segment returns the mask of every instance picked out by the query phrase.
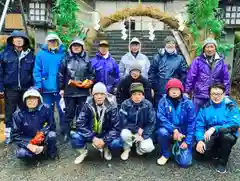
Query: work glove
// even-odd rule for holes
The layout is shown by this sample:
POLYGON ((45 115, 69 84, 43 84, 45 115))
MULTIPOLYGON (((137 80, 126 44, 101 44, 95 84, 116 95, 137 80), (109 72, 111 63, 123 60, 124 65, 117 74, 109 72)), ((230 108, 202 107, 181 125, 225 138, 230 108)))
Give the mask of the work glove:
POLYGON ((42 132, 37 132, 35 136, 30 142, 31 144, 36 145, 41 145, 43 142, 45 138, 44 133, 42 132))
POLYGON ((211 136, 212 136, 215 131, 215 129, 216 128, 212 127, 210 128, 205 132, 204 137, 205 141, 209 141, 211 136))

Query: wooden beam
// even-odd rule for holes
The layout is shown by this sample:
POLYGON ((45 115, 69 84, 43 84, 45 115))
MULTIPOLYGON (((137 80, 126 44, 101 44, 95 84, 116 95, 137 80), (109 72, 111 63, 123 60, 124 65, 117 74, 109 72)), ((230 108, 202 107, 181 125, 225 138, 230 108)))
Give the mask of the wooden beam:
POLYGON ((178 31, 172 30, 173 35, 175 38, 177 42, 177 44, 178 44, 181 51, 185 59, 188 64, 189 65, 190 65, 192 61, 189 53, 185 44, 178 31))

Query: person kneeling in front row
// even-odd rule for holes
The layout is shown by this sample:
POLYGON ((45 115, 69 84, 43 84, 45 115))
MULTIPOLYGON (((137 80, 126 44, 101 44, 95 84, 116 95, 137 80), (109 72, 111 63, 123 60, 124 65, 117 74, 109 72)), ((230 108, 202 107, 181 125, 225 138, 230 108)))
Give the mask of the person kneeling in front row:
POLYGON ((154 129, 156 118, 154 110, 151 102, 150 102, 144 98, 144 89, 143 84, 139 83, 132 83, 130 89, 131 94, 131 98, 128 99, 123 102, 119 113, 121 122, 123 125, 123 129, 121 132, 121 137, 124 143, 123 148, 124 146, 124 150, 121 156, 121 160, 126 160, 129 158, 129 154, 131 150, 133 143, 136 143, 136 151, 138 155, 142 155, 146 153, 152 152, 155 148, 152 141, 151 136, 154 129))
POLYGON ((80 154, 75 160, 74 164, 80 164, 84 160, 88 153, 87 147, 87 143, 92 143, 92 146, 97 149, 104 154, 104 158, 111 161, 112 157, 110 150, 114 148, 121 148, 121 142, 119 137, 120 135, 120 125, 118 113, 117 108, 116 97, 110 94, 107 94, 107 88, 103 83, 99 82, 100 83, 95 84, 92 91, 92 96, 87 98, 87 100, 85 104, 80 112, 79 116, 76 122, 76 132, 70 132, 71 138, 71 143, 73 148, 77 150, 80 154))
POLYGON ((156 130, 158 144, 160 144, 160 151, 161 157, 156 161, 160 165, 165 165, 173 152, 175 162, 176 161, 181 167, 189 167, 192 163, 192 149, 193 139, 195 128, 195 112, 194 107, 192 101, 183 95, 184 88, 180 80, 176 79, 170 79, 166 85, 166 89, 167 95, 164 95, 160 100, 158 106, 157 116, 158 120, 156 125, 157 131, 156 130), (171 149, 171 145, 173 142, 172 151, 171 149))
POLYGON ((31 160, 45 157, 53 159, 57 157, 56 137, 56 133, 54 120, 52 118, 51 114, 51 110, 48 106, 43 104, 42 96, 40 94, 36 89, 30 88, 25 92, 23 96, 24 108, 16 111, 13 115, 13 132, 12 137, 17 146, 16 155, 19 159, 26 160, 31 160))
POLYGON ((196 150, 199 154, 198 156, 203 156, 206 158, 211 158, 216 159, 217 162, 216 167, 216 171, 220 173, 226 173, 226 167, 232 148, 235 144, 237 140, 238 130, 240 123, 240 114, 236 103, 227 96, 225 98, 225 88, 223 84, 215 83, 210 88, 210 100, 198 114, 197 118, 196 131, 195 135, 197 143, 196 150))

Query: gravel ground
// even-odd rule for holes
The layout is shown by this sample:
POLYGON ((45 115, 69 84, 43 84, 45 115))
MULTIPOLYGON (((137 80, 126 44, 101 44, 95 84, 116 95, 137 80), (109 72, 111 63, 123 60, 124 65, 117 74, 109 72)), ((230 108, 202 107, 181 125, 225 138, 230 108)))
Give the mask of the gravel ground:
POLYGON ((14 155, 13 147, 8 148, 8 151, 4 152, 4 148, 0 148, 0 181, 44 181, 48 180, 55 181, 72 181, 76 180, 81 181, 156 181, 176 181, 174 180, 183 181, 240 181, 240 140, 233 149, 229 163, 229 171, 227 174, 223 175, 216 173, 212 164, 208 162, 194 162, 193 166, 187 169, 180 168, 170 160, 165 167, 157 166, 156 161, 158 157, 157 151, 142 157, 137 156, 133 151, 129 160, 125 162, 119 159, 120 152, 117 151, 113 153, 113 160, 109 162, 104 161, 100 156, 98 151, 91 149, 88 156, 81 165, 74 165, 73 162, 77 154, 71 149, 70 145, 58 145, 60 152, 60 159, 56 161, 42 161, 39 163, 35 163, 31 165, 27 165, 15 158, 14 155))

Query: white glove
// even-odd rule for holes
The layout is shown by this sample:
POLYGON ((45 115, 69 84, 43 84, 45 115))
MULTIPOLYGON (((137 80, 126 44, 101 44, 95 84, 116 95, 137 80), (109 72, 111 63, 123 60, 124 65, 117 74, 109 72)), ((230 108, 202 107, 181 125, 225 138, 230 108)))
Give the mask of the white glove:
POLYGON ((212 127, 206 131, 204 135, 204 137, 205 141, 209 141, 210 139, 210 138, 215 131, 215 129, 216 128, 212 127))

